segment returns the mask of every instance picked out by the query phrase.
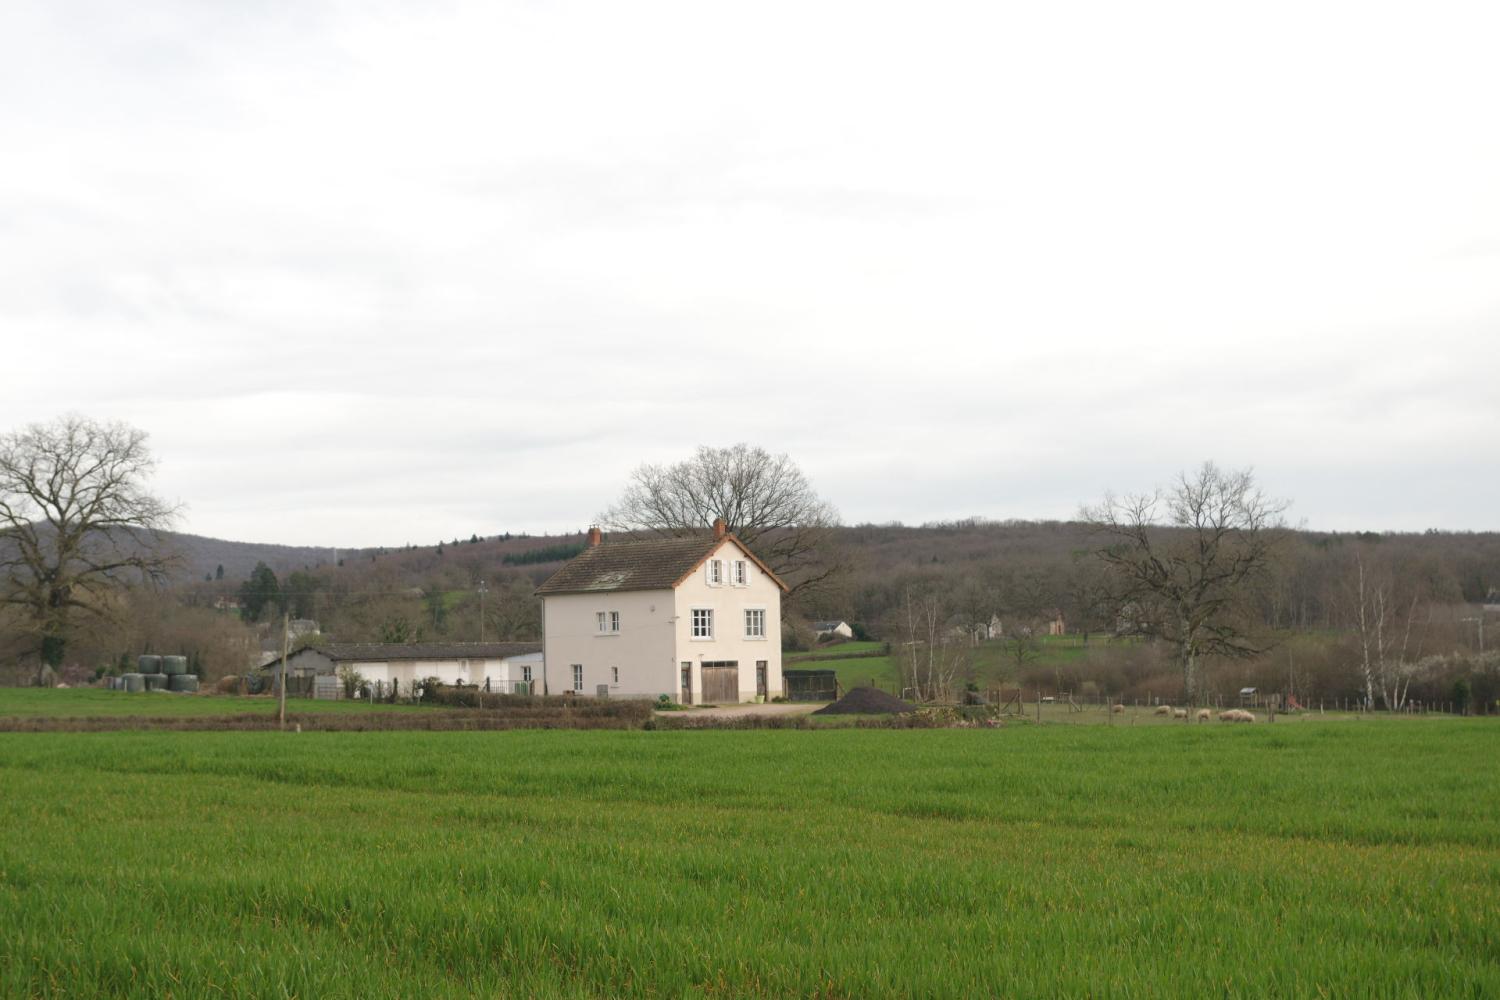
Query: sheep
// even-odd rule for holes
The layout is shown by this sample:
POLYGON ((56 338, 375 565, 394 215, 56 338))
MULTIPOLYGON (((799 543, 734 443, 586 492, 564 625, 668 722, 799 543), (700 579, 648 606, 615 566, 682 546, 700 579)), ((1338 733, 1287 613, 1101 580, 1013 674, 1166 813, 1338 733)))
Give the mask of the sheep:
POLYGON ((1115 704, 1111 706, 1111 712, 1114 714, 1123 714, 1125 710, 1125 706, 1122 704, 1115 704))
POLYGON ((1172 714, 1172 709, 1170 705, 1163 704, 1158 706, 1155 710, 1154 714, 1160 716, 1172 714))
POLYGON ((1173 712, 1174 719, 1188 720, 1188 711, 1185 709, 1175 709, 1173 712))
POLYGON ((1241 722, 1252 723, 1256 721, 1255 715, 1247 711, 1236 709, 1230 709, 1220 713, 1219 717, 1221 722, 1241 722))
POLYGON ((1253 723, 1257 721, 1257 717, 1252 713, 1248 711, 1240 711, 1236 720, 1237 722, 1253 723))
POLYGON ((1211 709, 1203 708, 1197 712, 1197 721, 1201 723, 1210 721, 1212 717, 1211 709))

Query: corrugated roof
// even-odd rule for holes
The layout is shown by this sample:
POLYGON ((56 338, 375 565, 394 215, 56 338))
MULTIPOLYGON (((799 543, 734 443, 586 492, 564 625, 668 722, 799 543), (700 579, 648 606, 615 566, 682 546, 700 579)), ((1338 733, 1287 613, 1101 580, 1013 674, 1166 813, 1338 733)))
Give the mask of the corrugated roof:
POLYGON ((668 589, 674 588, 708 558, 721 542, 726 540, 738 547, 785 591, 785 584, 732 534, 718 540, 710 535, 694 536, 602 543, 587 549, 565 565, 538 587, 536 593, 540 595, 668 589))

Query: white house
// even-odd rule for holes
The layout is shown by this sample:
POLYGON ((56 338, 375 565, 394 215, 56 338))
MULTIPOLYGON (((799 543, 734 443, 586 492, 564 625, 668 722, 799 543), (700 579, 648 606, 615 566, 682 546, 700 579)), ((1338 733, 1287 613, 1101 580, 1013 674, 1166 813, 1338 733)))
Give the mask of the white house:
POLYGON ((818 621, 810 623, 816 636, 830 635, 837 636, 847 639, 852 639, 854 634, 852 627, 846 621, 818 621))
MULTIPOLYGON (((345 667, 357 671, 365 681, 387 687, 395 680, 402 691, 410 691, 413 684, 433 676, 445 684, 473 685, 503 694, 527 689, 541 680, 543 657, 540 643, 495 642, 479 643, 434 642, 401 644, 377 643, 331 643, 318 647, 306 647, 288 656, 287 669, 289 676, 330 675, 345 667)), ((279 655, 264 666, 274 671, 279 655)))
POLYGON ((711 534, 605 543, 597 527, 589 531, 589 547, 537 588, 543 608, 547 691, 630 697, 669 696, 685 704, 742 702, 782 695, 780 604, 786 585, 719 521, 711 534))

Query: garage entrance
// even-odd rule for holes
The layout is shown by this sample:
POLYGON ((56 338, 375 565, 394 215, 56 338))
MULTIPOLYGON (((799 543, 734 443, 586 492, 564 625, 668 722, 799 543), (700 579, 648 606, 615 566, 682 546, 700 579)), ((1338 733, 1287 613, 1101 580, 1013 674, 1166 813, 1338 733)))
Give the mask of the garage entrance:
POLYGON ((739 703, 738 661, 704 661, 701 666, 701 679, 702 701, 706 704, 739 703))

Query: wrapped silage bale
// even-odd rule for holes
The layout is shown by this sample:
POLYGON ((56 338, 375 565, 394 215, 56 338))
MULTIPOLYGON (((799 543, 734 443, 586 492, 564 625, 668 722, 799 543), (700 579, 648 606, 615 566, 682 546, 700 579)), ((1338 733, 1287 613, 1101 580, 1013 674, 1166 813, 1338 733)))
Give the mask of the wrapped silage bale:
POLYGON ((138 656, 138 672, 142 674, 153 674, 161 672, 160 670, 162 657, 158 655, 146 654, 138 656))
POLYGON ((196 693, 199 689, 199 680, 196 675, 188 674, 175 674, 170 676, 168 683, 170 691, 182 693, 196 693))
POLYGON ((128 692, 142 692, 146 690, 145 682, 145 678, 143 674, 137 672, 123 674, 120 679, 123 685, 123 689, 128 692))
POLYGON ((158 691, 167 690, 169 681, 169 675, 163 673, 143 674, 146 691, 158 691))
POLYGON ((186 656, 176 655, 162 656, 161 672, 168 675, 180 675, 188 673, 188 661, 186 656))

